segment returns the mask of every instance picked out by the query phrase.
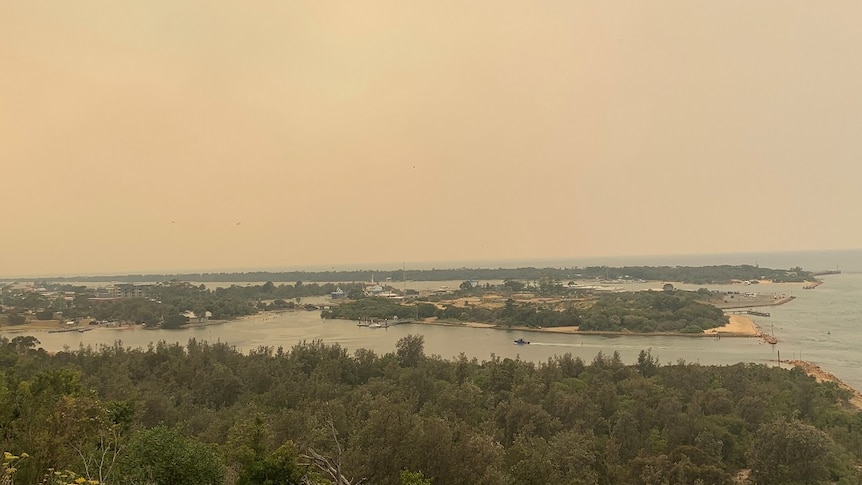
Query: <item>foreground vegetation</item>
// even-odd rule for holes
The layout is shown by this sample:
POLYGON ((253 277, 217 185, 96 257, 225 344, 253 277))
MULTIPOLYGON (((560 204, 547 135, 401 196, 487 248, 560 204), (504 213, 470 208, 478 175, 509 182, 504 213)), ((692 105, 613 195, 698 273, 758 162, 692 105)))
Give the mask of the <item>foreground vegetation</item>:
POLYGON ((804 373, 750 364, 714 367, 679 362, 663 366, 646 350, 632 367, 624 365, 617 356, 598 355, 590 364, 566 355, 538 364, 508 359, 446 361, 424 355, 422 337, 407 336, 386 356, 360 349, 352 355, 337 345, 302 343, 289 350, 262 348, 245 355, 224 344, 204 344, 191 339, 186 347, 161 343, 144 350, 117 345, 48 355, 33 337, 0 338, 0 427, 3 447, 14 460, 14 483, 40 483, 47 470, 67 470, 64 476, 117 484, 270 484, 335 483, 335 474, 345 478, 339 483, 408 484, 729 484, 742 469, 758 484, 860 483, 855 467, 862 457, 862 415, 845 407, 849 395, 832 384, 818 384, 804 373))

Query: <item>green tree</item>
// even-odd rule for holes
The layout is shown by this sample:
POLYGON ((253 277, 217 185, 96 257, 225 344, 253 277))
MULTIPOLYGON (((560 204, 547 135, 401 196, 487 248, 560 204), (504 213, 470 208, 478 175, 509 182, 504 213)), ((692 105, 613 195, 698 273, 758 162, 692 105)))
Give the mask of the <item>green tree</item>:
POLYGON ((401 367, 416 367, 424 358, 424 337, 420 335, 408 335, 399 339, 396 345, 396 356, 401 367))
POLYGON ((659 364, 658 359, 652 356, 650 348, 646 350, 641 350, 639 354, 636 366, 635 366, 639 373, 645 377, 650 377, 656 373, 659 364))
POLYGON ((308 482, 302 482, 305 475, 303 468, 298 462, 298 453, 292 443, 286 443, 269 455, 255 458, 247 464, 236 483, 238 485, 300 485, 308 482))
POLYGON ((417 316, 422 319, 432 317, 437 314, 437 307, 430 303, 417 303, 416 308, 417 316))
POLYGON ((518 291, 522 291, 525 287, 524 283, 516 280, 507 280, 503 282, 503 286, 511 291, 517 292, 518 291))
POLYGON ((7 314, 6 318, 8 323, 11 325, 21 325, 26 323, 26 317, 23 315, 15 313, 7 314))
POLYGON ((124 455, 117 465, 116 476, 121 477, 117 483, 132 485, 142 483, 157 485, 221 485, 226 470, 218 455, 211 446, 199 442, 183 436, 178 432, 164 426, 158 426, 138 432, 132 438, 124 455))
POLYGON ((425 478, 422 472, 412 472, 408 470, 403 470, 400 475, 401 485, 430 485, 432 484, 431 480, 425 478))
POLYGON ((32 336, 16 336, 11 339, 10 344, 18 353, 23 353, 29 350, 33 350, 41 343, 36 337, 32 336))
POLYGON ((791 421, 778 420, 760 426, 755 434, 749 455, 753 479, 760 485, 795 485, 810 484, 833 480, 830 471, 836 459, 835 444, 828 435, 812 426, 795 420, 791 421))
POLYGON ((164 315, 164 320, 162 324, 162 328, 169 329, 174 329, 179 328, 183 325, 188 324, 188 318, 177 312, 169 312, 164 315))

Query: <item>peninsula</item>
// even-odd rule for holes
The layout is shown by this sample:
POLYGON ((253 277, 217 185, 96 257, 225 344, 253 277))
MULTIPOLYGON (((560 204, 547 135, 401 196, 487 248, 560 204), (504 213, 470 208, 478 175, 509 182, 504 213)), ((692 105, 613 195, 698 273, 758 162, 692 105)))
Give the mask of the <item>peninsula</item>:
POLYGON ((252 280, 263 277, 280 278, 303 276, 291 283, 233 284, 214 288, 174 278, 163 281, 159 278, 179 275, 135 275, 101 277, 114 281, 100 286, 91 283, 99 277, 78 278, 92 281, 87 286, 62 278, 0 283, 0 325, 67 329, 72 326, 139 325, 150 328, 176 328, 213 321, 226 321, 266 311, 301 310, 320 310, 324 319, 396 318, 439 324, 469 324, 556 332, 609 333, 652 335, 752 335, 758 331, 729 325, 731 319, 721 309, 777 304, 788 301, 785 295, 766 295, 748 291, 681 291, 666 281, 760 284, 768 282, 810 284, 817 281, 811 273, 798 268, 785 270, 743 266, 678 267, 461 269, 443 270, 396 270, 391 276, 373 283, 373 272, 321 272, 200 274, 196 277, 215 280, 252 280), (412 290, 407 287, 407 276, 431 278, 465 277, 456 288, 441 287, 433 290, 412 290), (616 285, 644 282, 643 277, 655 277, 657 291, 622 291, 616 285), (302 298, 331 296, 326 305, 303 303, 302 298), (117 282, 124 279, 150 281, 143 284, 117 282), (479 276, 505 279, 480 280, 479 276))

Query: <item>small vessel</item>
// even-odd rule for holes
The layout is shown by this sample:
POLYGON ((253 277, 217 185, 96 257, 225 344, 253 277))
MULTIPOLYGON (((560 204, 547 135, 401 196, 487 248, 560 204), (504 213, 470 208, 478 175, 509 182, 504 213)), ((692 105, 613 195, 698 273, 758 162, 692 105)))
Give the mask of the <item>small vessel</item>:
POLYGON ((376 322, 375 322, 368 325, 368 328, 382 328, 382 326, 380 323, 376 322))
POLYGON ((523 339, 524 338, 520 338, 515 340, 514 339, 514 343, 518 345, 523 345, 530 344, 530 342, 523 339))

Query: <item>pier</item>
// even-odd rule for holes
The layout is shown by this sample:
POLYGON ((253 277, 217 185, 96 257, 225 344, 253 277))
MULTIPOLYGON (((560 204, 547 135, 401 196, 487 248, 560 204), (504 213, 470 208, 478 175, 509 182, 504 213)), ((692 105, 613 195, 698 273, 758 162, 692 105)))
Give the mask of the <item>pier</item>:
POLYGON ((725 310, 725 313, 730 314, 743 314, 764 317, 769 317, 771 316, 769 312, 758 311, 751 309, 745 310, 725 310))
POLYGON ((376 328, 387 328, 390 326, 412 323, 418 320, 414 319, 400 319, 396 318, 392 319, 383 319, 366 317, 358 320, 357 326, 361 327, 376 328))

